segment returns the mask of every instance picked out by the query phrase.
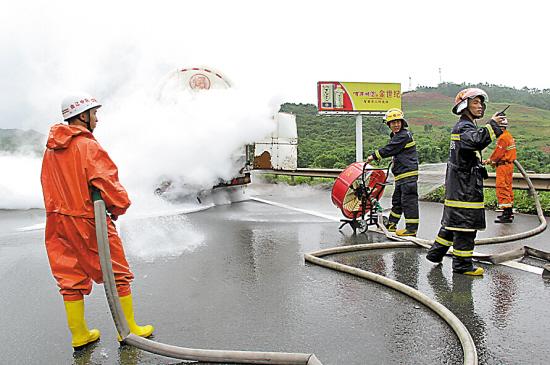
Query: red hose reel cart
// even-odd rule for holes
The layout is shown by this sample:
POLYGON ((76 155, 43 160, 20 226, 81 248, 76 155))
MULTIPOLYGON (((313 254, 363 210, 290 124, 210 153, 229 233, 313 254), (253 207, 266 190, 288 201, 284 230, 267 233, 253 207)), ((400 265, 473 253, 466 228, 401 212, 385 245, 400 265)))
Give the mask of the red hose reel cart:
POLYGON ((390 166, 384 169, 378 168, 374 168, 364 162, 355 162, 350 165, 340 173, 335 182, 332 189, 332 201, 342 212, 346 218, 340 220, 342 223, 339 228, 340 229, 349 223, 355 234, 358 228, 362 234, 367 231, 369 225, 377 225, 378 215, 382 210, 379 201, 383 194, 384 189, 387 184, 387 179, 390 166))

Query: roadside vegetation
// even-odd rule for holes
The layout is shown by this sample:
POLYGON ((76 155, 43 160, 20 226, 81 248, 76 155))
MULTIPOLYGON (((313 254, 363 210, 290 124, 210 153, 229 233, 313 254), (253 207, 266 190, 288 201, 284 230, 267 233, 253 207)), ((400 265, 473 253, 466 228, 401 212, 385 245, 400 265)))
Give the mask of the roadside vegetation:
POLYGON ((334 183, 334 179, 330 178, 315 178, 299 176, 294 177, 290 176, 270 174, 264 174, 260 176, 263 181, 269 183, 281 183, 293 186, 296 185, 308 185, 323 188, 331 189, 334 183))
MULTIPOLYGON (((533 197, 531 197, 528 190, 514 190, 514 207, 519 213, 537 214, 533 197)), ((495 210, 497 207, 497 201, 495 189, 489 188, 484 188, 484 200, 486 208, 495 210)), ((445 187, 442 186, 425 195, 422 200, 443 203, 445 199, 445 187)), ((540 203, 545 216, 550 216, 550 192, 544 192, 538 192, 538 195, 540 203)))

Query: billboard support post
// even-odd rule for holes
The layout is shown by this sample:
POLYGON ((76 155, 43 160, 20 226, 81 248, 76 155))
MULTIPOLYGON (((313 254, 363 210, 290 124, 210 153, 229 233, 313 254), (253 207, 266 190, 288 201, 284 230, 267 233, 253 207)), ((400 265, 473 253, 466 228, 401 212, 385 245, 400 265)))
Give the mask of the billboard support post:
POLYGON ((356 118, 356 162, 360 162, 363 161, 363 143, 362 122, 362 115, 357 113, 356 118))

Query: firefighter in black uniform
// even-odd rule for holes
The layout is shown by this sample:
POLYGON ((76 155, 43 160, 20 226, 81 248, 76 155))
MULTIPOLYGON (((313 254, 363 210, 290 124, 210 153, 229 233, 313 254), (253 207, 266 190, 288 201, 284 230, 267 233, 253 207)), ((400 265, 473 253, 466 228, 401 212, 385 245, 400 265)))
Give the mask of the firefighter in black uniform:
POLYGON ((367 163, 387 157, 393 157, 393 161, 392 172, 394 176, 395 184, 395 189, 392 198, 392 205, 387 226, 388 231, 393 232, 400 236, 416 236, 419 222, 418 195, 417 181, 418 179, 418 157, 416 147, 416 143, 413 138, 412 133, 407 129, 408 125, 403 113, 400 109, 394 108, 386 112, 384 119, 391 131, 390 135, 391 139, 387 145, 377 150, 367 158, 367 163), (405 217, 406 227, 404 230, 395 230, 403 212, 405 217))
POLYGON ((481 162, 481 151, 503 133, 499 126, 505 117, 495 114, 484 127, 478 128, 475 120, 483 117, 488 99, 487 95, 483 90, 476 88, 468 88, 459 92, 455 99, 455 104, 452 110, 454 114, 460 115, 460 119, 452 129, 451 135, 449 159, 447 166, 445 185, 446 192, 443 215, 441 222, 442 226, 434 242, 427 255, 427 259, 435 263, 440 263, 449 248, 453 245, 453 272, 478 276, 484 273, 483 268, 474 266, 472 260, 475 239, 477 230, 485 229, 485 217, 483 187, 483 180, 487 173, 481 162))

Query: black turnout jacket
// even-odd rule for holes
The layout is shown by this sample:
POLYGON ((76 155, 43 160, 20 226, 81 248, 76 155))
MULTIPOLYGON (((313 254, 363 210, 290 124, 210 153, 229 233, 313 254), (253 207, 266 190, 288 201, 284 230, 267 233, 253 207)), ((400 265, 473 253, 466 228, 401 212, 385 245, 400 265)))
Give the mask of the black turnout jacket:
POLYGON ((446 191, 443 216, 441 223, 446 229, 462 231, 471 231, 486 228, 483 189, 483 179, 486 171, 481 162, 481 151, 502 134, 502 132, 495 121, 491 119, 485 126, 478 128, 476 124, 465 116, 461 116, 459 120, 453 128, 451 134, 449 158, 447 165, 445 185, 446 191))
POLYGON ((416 143, 413 138, 412 133, 403 127, 399 132, 395 133, 391 132, 390 134, 391 140, 387 145, 375 151, 372 155, 375 160, 379 160, 388 157, 393 157, 392 173, 394 174, 395 184, 399 185, 405 182, 414 181, 418 180, 418 156, 416 148, 416 143))

